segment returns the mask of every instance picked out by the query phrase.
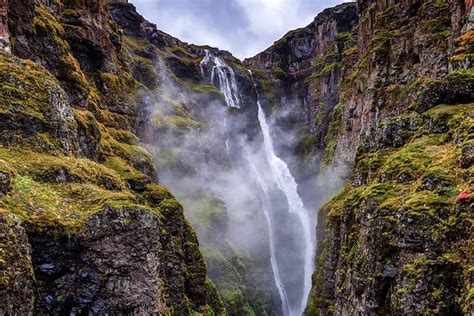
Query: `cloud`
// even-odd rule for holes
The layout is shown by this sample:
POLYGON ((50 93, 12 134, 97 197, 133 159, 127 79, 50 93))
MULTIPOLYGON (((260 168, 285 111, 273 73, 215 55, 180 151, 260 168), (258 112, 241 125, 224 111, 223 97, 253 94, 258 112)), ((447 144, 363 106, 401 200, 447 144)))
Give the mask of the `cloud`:
POLYGON ((305 26, 311 22, 318 13, 327 8, 343 2, 339 0, 224 0, 131 0, 141 14, 153 23, 157 24, 158 28, 186 42, 203 45, 208 45, 229 51, 241 59, 253 56, 270 46, 287 32, 293 29, 305 26))

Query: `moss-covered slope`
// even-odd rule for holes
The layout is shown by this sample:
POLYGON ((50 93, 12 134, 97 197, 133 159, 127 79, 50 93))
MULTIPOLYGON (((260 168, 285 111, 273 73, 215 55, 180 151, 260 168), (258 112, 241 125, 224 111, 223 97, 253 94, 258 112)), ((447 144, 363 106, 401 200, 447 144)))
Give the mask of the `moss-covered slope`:
POLYGON ((472 228, 472 200, 463 200, 456 202, 456 197, 465 189, 473 190, 472 148, 470 154, 466 154, 473 145, 474 104, 440 105, 420 114, 414 113, 392 119, 399 122, 409 119, 414 126, 402 147, 376 150, 370 150, 359 155, 355 166, 353 183, 345 187, 339 195, 324 206, 320 216, 325 216, 324 240, 320 243, 318 269, 314 276, 314 286, 307 312, 311 316, 321 313, 353 313, 357 310, 377 314, 461 314, 470 311, 472 301, 469 294, 471 290, 472 251, 470 244, 472 228))
POLYGON ((345 56, 340 99, 325 139, 325 158, 333 166, 349 166, 352 171, 351 183, 321 209, 319 215, 317 270, 313 279, 314 286, 307 309, 307 315, 386 314, 406 314, 455 315, 468 314, 472 309, 472 197, 468 192, 463 199, 456 199, 462 191, 472 192, 472 159, 474 86, 469 41, 471 25, 467 17, 473 5, 443 1, 424 1, 389 3, 381 1, 358 1, 360 20, 354 32, 352 54, 345 56))
POLYGON ((206 268, 195 233, 184 218, 182 207, 167 190, 156 183, 157 177, 151 154, 139 144, 137 124, 153 86, 153 61, 132 50, 132 43, 122 36, 122 30, 113 20, 104 1, 8 1, 2 9, 7 13, 11 49, 0 52, 0 197, 2 239, 0 246, 0 314, 54 314, 77 313, 148 314, 223 314, 224 310, 218 295, 206 275, 206 268), (150 70, 151 75, 135 71, 139 63, 142 70, 150 70))

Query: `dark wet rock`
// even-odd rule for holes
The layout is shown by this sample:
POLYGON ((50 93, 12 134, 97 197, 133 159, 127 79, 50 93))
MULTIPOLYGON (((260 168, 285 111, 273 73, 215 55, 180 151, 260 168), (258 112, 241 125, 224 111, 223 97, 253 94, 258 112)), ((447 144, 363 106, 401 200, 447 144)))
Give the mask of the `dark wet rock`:
POLYGON ((461 158, 461 166, 464 168, 468 168, 473 165, 474 159, 474 144, 467 144, 462 147, 461 158))
POLYGON ((451 73, 441 80, 428 83, 427 87, 420 93, 415 101, 415 108, 419 113, 424 112, 437 105, 442 104, 462 104, 471 103, 474 99, 474 76, 469 72, 460 71, 451 73))
POLYGON ((29 233, 33 251, 33 261, 37 277, 37 293, 45 293, 36 305, 37 311, 48 311, 53 314, 60 314, 69 310, 78 313, 123 313, 130 312, 150 314, 157 313, 165 306, 159 272, 161 247, 159 234, 160 222, 156 216, 143 209, 123 208, 125 209, 108 209, 91 217, 85 227, 84 237, 64 236, 57 238, 48 234, 29 233))

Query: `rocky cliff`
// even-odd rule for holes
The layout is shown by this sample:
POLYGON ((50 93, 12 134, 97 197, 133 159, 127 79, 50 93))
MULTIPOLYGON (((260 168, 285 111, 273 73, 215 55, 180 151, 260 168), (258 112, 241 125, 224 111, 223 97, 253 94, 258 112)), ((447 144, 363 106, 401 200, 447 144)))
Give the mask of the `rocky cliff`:
POLYGON ((301 173, 308 174, 308 168, 313 168, 316 173, 319 169, 321 153, 325 147, 324 138, 329 128, 330 116, 339 101, 342 63, 343 57, 347 52, 351 31, 359 20, 356 3, 346 3, 325 10, 318 15, 311 24, 303 28, 291 31, 265 51, 243 62, 249 67, 255 70, 260 89, 268 111, 274 115, 281 134, 293 134, 294 138, 290 141, 278 145, 289 150, 280 150, 293 152, 301 157, 305 162, 302 166, 301 173))
POLYGON ((120 25, 120 15, 133 14, 135 10, 120 9, 125 3, 106 3, 102 1, 1 1, 0 6, 0 144, 0 236, 0 314, 13 315, 46 314, 159 314, 224 313, 224 308, 214 286, 206 277, 206 265, 200 252, 196 235, 184 216, 182 207, 165 188, 157 184, 157 174, 151 154, 139 141, 141 115, 147 108, 147 100, 156 96, 151 92, 156 84, 156 74, 153 61, 157 50, 169 47, 180 51, 182 44, 136 16, 128 16, 129 25, 120 25))
POLYGON ((313 289, 306 313, 310 315, 330 314, 343 315, 431 314, 452 315, 472 313, 472 228, 472 200, 468 192, 456 200, 461 191, 472 192, 472 139, 473 113, 471 1, 359 1, 322 12, 308 27, 290 32, 266 51, 246 61, 246 65, 256 68, 269 110, 279 121, 283 131, 293 132, 293 124, 301 125, 299 145, 291 147, 302 155, 302 170, 308 170, 308 162, 315 161, 313 167, 333 178, 342 170, 343 179, 350 175, 350 183, 319 211, 317 270, 313 278, 313 289))

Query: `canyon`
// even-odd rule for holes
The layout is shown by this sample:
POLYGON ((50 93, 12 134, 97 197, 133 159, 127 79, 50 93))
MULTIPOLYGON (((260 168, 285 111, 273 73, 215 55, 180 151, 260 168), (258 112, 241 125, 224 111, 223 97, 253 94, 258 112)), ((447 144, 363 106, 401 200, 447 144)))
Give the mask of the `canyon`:
POLYGON ((265 51, 242 61, 219 48, 189 44, 163 32, 141 16, 128 0, 85 1, 75 0, 0 0, 0 315, 471 315, 474 309, 472 226, 473 219, 474 105, 474 12, 472 0, 358 0, 323 10, 308 26, 290 31, 265 51))

